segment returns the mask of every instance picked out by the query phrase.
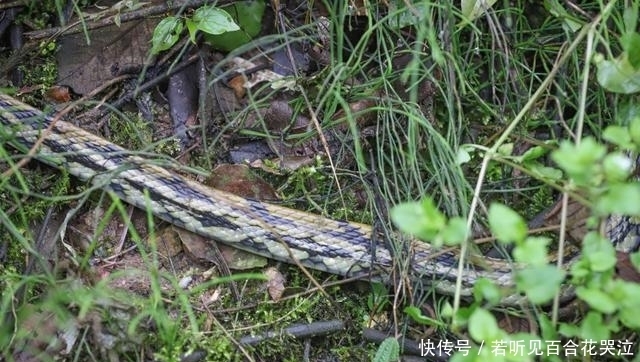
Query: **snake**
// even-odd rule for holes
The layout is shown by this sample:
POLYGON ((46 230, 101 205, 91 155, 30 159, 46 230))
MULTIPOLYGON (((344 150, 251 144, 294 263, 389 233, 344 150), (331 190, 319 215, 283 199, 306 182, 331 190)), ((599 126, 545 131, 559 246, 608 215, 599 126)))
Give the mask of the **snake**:
MULTIPOLYGON (((58 117, 28 105, 6 94, 0 94, 0 141, 22 151, 34 148, 36 160, 64 170, 75 177, 105 191, 142 210, 148 210, 157 218, 220 243, 268 258, 346 277, 376 278, 385 281, 392 280, 399 250, 406 250, 410 262, 407 273, 413 279, 441 294, 448 295, 459 293, 463 297, 473 297, 473 285, 482 277, 507 290, 499 304, 507 306, 522 305, 526 296, 515 291, 515 274, 520 266, 511 260, 484 256, 481 263, 464 262, 462 273, 457 272, 461 254, 458 250, 437 248, 426 242, 395 232, 390 236, 397 240, 381 243, 379 236, 370 225, 331 219, 320 215, 242 197, 203 185, 182 175, 171 168, 119 146, 58 117), (392 246, 399 243, 402 249, 392 246)), ((609 217, 606 221, 606 234, 615 244, 629 238, 637 244, 639 226, 627 217, 609 217)), ((579 247, 568 246, 564 250, 562 268, 566 270, 580 257, 579 247)), ((572 297, 571 288, 565 286, 560 289, 560 298, 567 299, 572 297)))

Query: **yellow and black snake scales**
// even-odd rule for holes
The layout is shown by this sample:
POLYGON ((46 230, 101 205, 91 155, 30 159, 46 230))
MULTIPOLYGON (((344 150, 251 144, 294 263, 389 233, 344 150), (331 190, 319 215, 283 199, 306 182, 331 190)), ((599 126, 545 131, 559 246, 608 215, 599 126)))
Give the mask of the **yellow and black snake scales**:
MULTIPOLYGON (((31 148, 42 135, 46 135, 36 154, 37 159, 53 166, 66 169, 72 175, 114 193, 123 200, 142 209, 150 208, 153 215, 168 222, 219 242, 270 258, 286 262, 296 259, 305 267, 345 276, 365 276, 371 272, 384 277, 389 275, 393 261, 392 253, 382 245, 372 246, 371 226, 334 220, 292 209, 239 197, 229 193, 205 187, 157 165, 127 150, 62 120, 53 121, 52 117, 9 96, 0 94, 0 121, 2 125, 0 140, 18 148, 31 148), (44 132, 50 126, 50 132, 44 132)), ((417 241, 408 241, 412 252, 411 269, 412 277, 421 279, 441 293, 451 294, 455 292, 456 269, 458 261, 456 252, 444 252, 432 249, 429 244, 417 241)), ((476 279, 485 277, 502 286, 509 287, 513 285, 513 265, 505 260, 486 258, 482 268, 466 267, 462 277, 462 296, 470 296, 476 279)), ((637 243, 637 225, 624 218, 610 218, 607 224, 609 237, 616 242, 631 238, 637 243)), ((579 255, 577 249, 569 247, 565 257, 566 267, 579 255)), ((502 304, 509 305, 520 303, 522 296, 515 294, 504 298, 502 304)), ((571 292, 565 289, 563 293, 566 297, 571 292)))

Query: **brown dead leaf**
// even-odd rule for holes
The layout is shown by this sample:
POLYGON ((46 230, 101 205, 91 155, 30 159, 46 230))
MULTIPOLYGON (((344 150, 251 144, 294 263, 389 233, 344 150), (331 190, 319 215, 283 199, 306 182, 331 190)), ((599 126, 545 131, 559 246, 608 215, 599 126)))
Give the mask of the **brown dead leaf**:
POLYGON ((91 37, 91 42, 88 46, 84 33, 75 34, 64 36, 60 39, 60 49, 56 54, 58 62, 58 77, 59 83, 68 85, 76 92, 80 94, 86 94, 116 76, 131 72, 137 72, 145 63, 150 46, 153 30, 162 17, 149 17, 142 20, 124 23, 119 27, 115 25, 92 30, 91 37))
POLYGON ((174 227, 166 227, 161 230, 157 235, 157 247, 160 254, 165 258, 172 258, 176 256, 183 251, 182 243, 180 238, 174 227))
POLYGON ((276 193, 272 186, 251 172, 251 171, 246 165, 235 165, 223 164, 215 168, 213 174, 205 183, 209 186, 214 188, 232 193, 236 195, 257 200, 277 200, 278 198, 276 193))
POLYGON ((210 241, 201 236, 180 228, 174 227, 174 231, 178 236, 184 247, 193 259, 218 265, 223 261, 229 269, 238 270, 243 270, 263 267, 268 263, 265 258, 224 245, 218 243, 217 248, 211 246, 214 241, 210 241), (216 254, 218 249, 221 255, 216 254))
POLYGON ((46 99, 55 103, 65 103, 71 101, 71 93, 69 87, 63 86, 51 86, 45 93, 46 99))
POLYGON ((238 75, 230 79, 227 85, 232 89, 233 89, 235 95, 237 99, 243 99, 246 93, 246 89, 244 86, 247 80, 245 76, 243 75, 238 75))
POLYGON ((285 285, 286 281, 283 275, 275 268, 271 267, 264 272, 268 279, 266 284, 268 292, 272 300, 276 301, 280 300, 283 294, 285 289, 285 285))

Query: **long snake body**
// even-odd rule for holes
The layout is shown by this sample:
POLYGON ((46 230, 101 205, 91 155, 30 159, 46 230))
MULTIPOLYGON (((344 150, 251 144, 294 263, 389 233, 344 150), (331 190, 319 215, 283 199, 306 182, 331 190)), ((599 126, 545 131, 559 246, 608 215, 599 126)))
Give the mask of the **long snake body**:
MULTIPOLYGON (((121 199, 170 223, 219 242, 253 253, 288 263, 299 263, 306 267, 344 276, 365 276, 373 274, 388 278, 393 264, 393 253, 383 245, 373 245, 371 226, 350 222, 333 220, 317 215, 241 197, 201 185, 80 128, 46 114, 9 96, 0 94, 0 140, 20 149, 33 147, 40 138, 44 137, 36 153, 37 159, 53 166, 64 169, 72 175, 95 186, 114 193, 121 199)), ((435 250, 427 243, 406 239, 411 253, 411 276, 422 280, 433 287, 437 292, 452 295, 455 291, 458 257, 454 251, 435 250)), ((462 274, 461 296, 470 296, 475 282, 480 278, 486 278, 503 287, 513 287, 513 264, 505 260, 486 257, 480 269, 468 264, 462 274)), ((629 219, 611 219, 608 223, 609 236, 613 241, 625 239, 630 232, 629 219)), ((524 296, 514 293, 502 299, 502 305, 513 305, 521 303, 524 296)), ((579 256, 576 248, 568 248, 564 260, 565 268, 579 256)), ((562 294, 569 294, 568 288, 564 288, 562 294)))

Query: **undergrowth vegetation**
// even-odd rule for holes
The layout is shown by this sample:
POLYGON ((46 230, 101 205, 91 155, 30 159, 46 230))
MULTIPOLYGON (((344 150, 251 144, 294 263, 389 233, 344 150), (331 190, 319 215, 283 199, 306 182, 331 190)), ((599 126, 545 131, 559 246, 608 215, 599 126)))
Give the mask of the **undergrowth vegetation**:
MULTIPOLYGON (((637 31, 639 1, 580 2, 518 0, 453 2, 405 1, 362 2, 298 2, 299 8, 274 2, 257 7, 279 25, 268 34, 261 33, 266 26, 246 30, 241 8, 208 5, 164 19, 149 40, 155 55, 195 45, 225 50, 224 59, 210 66, 209 85, 228 79, 230 60, 237 56, 275 58, 282 49, 289 55, 293 46, 320 52, 315 67, 295 72, 278 89, 268 82, 249 89, 243 109, 214 117, 208 128, 198 129, 204 148, 192 151, 193 167, 216 165, 229 139, 239 136, 301 146, 322 131, 326 138, 314 144, 323 155, 295 171, 269 172, 286 204, 335 218, 373 224, 379 241, 397 252, 393 289, 381 284, 338 286, 337 277, 317 272, 307 275, 294 266, 280 267, 288 279, 286 297, 273 301, 260 269, 224 277, 175 264, 164 253, 167 242, 150 212, 140 211, 139 225, 130 220, 133 210, 110 194, 89 187, 60 172, 31 162, 27 168, 16 167, 23 154, 11 150, 8 130, 0 130, 0 238, 2 242, 0 272, 0 349, 5 360, 182 360, 357 360, 396 361, 414 344, 421 357, 459 361, 489 361, 639 360, 640 285, 616 277, 623 248, 627 267, 637 273, 640 267, 637 249, 640 196, 637 165, 640 148, 640 111, 636 94, 640 89, 640 35, 637 31), (411 262, 396 229, 457 255, 445 296, 430 285, 406 278, 411 262), (502 288, 499 281, 481 278, 472 285, 461 283, 465 265, 492 271, 484 253, 515 267, 513 288, 502 288), (284 86, 294 118, 303 115, 311 121, 299 130, 293 121, 275 133, 262 116, 247 121, 282 96, 284 86), (289 338, 278 333, 292 325, 333 320, 344 323, 329 337, 289 338), (81 247, 67 242, 68 226, 73 218, 90 218, 91 231, 75 231, 85 240, 81 247), (125 246, 137 250, 136 257, 119 255, 118 240, 105 240, 113 223, 127 229, 125 246), (530 223, 559 200, 556 226, 530 223), (379 346, 361 339, 364 328, 384 330, 379 346), (244 338, 272 333, 257 347, 239 342, 244 338), (580 220, 572 220, 571 205, 582 205, 580 220), (220 40, 213 35, 241 31, 237 38, 220 40), (136 270, 118 270, 118 263, 138 265, 136 270), (526 321, 527 328, 508 328, 515 321, 526 321), (504 308, 504 298, 517 298, 521 301, 504 308), (118 262, 108 256, 117 249, 118 262)), ((149 137, 144 121, 133 117, 112 122, 111 139, 148 153, 149 137), (131 142, 132 131, 145 136, 131 142)), ((31 74, 30 83, 51 75, 51 64, 43 65, 44 75, 31 74)), ((272 171, 285 162, 263 163, 262 169, 272 171)))

